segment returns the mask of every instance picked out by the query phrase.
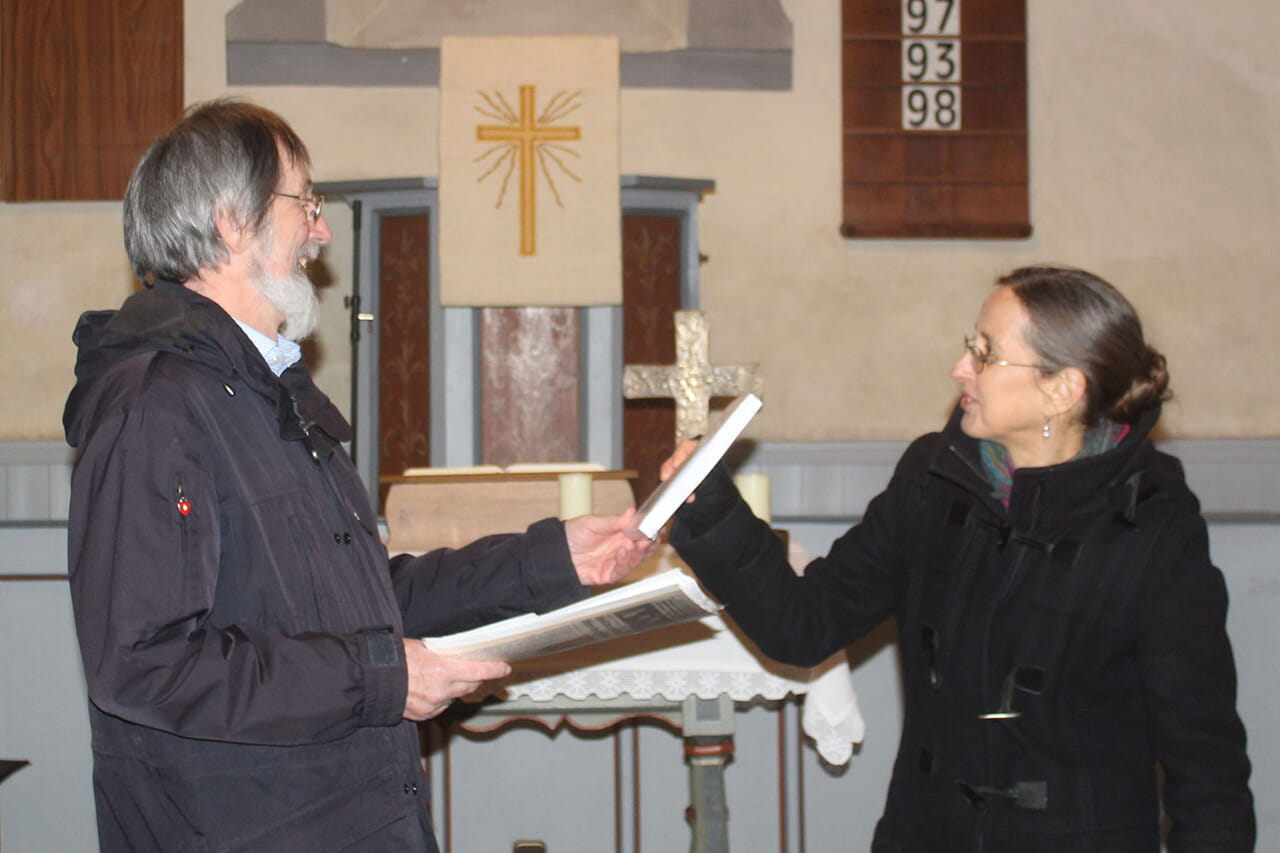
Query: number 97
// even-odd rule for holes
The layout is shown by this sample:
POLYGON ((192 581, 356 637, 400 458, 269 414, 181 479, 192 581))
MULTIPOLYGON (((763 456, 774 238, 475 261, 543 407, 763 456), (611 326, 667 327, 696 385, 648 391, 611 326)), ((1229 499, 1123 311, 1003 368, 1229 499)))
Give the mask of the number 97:
POLYGON ((903 0, 903 31, 913 34, 920 34, 929 30, 934 34, 951 34, 955 33, 955 10, 958 0, 934 0, 935 4, 940 7, 941 16, 935 27, 930 29, 929 0, 903 0))

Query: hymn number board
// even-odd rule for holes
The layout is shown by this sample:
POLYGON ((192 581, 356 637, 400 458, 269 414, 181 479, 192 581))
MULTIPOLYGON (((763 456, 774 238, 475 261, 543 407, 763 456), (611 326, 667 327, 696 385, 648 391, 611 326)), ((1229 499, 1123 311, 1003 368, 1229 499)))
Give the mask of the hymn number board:
POLYGON ((1029 220, 1025 0, 844 0, 842 61, 844 193, 842 234, 847 237, 1022 238, 1032 233, 1029 220))
POLYGON ((902 130, 926 130, 957 131, 961 130, 961 52, 959 6, 960 0, 902 0, 902 36, 901 42, 902 130))

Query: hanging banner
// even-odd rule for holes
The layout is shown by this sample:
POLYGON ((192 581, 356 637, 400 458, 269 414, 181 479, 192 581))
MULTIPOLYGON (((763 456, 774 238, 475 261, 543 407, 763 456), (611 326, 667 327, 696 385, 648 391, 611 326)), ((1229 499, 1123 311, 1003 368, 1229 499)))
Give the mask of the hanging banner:
POLYGON ((447 306, 575 306, 621 304, 621 222, 618 149, 619 49, 616 37, 446 37, 441 41, 439 223, 440 295, 447 306))

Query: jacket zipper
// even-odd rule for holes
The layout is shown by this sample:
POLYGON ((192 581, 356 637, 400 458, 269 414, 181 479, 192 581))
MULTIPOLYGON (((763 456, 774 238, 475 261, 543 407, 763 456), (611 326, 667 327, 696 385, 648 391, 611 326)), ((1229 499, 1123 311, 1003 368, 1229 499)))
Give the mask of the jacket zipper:
POLYGON ((187 560, 189 548, 188 543, 189 534, 187 517, 191 511, 191 504, 185 493, 181 476, 177 476, 176 481, 176 494, 175 507, 179 515, 179 538, 180 552, 178 556, 183 565, 187 564, 187 560))
MULTIPOLYGON (((317 467, 321 471, 327 486, 332 494, 336 496, 339 505, 344 513, 349 513, 357 523, 363 522, 358 513, 351 506, 346 496, 335 481, 331 467, 323 464, 311 437, 311 428, 315 426, 317 422, 304 418, 299 411, 296 398, 290 395, 290 405, 299 426, 303 433, 302 442, 317 467)), ((344 517, 341 527, 345 527, 351 523, 344 517)))
POLYGON ((304 418, 299 411, 296 398, 290 393, 289 398, 290 406, 297 424, 303 433, 302 443, 317 466, 321 465, 319 456, 311 437, 311 427, 315 426, 315 421, 304 418))

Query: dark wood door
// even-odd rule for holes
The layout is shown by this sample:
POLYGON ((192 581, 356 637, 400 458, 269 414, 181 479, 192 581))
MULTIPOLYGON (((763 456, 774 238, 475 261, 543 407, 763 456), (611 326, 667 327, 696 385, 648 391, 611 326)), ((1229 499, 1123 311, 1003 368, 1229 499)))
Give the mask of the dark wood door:
MULTIPOLYGON (((430 465, 431 406, 430 349, 430 218, 427 212, 381 217, 379 237, 379 300, 381 323, 377 369, 378 395, 378 438, 379 476, 402 474, 406 468, 430 465)), ((379 496, 379 510, 386 495, 383 486, 379 496)))
MULTIPOLYGON (((680 308, 682 239, 682 220, 677 216, 632 214, 623 217, 623 364, 672 364, 675 360, 674 312, 680 308)), ((625 400, 623 419, 623 466, 639 473, 633 484, 638 502, 643 501, 658 483, 658 467, 670 454, 675 433, 675 404, 671 399, 625 400)))

